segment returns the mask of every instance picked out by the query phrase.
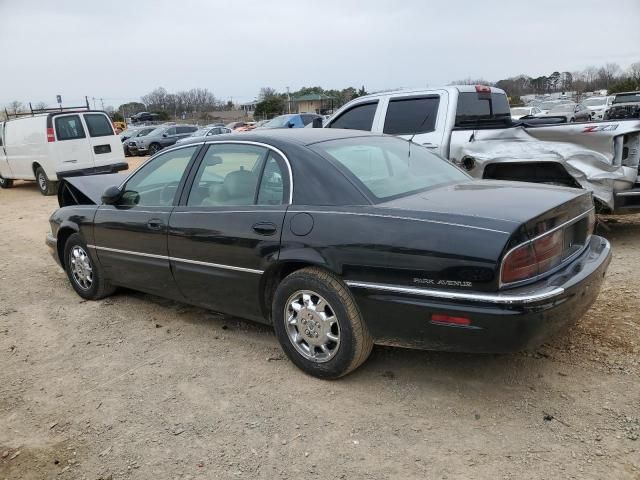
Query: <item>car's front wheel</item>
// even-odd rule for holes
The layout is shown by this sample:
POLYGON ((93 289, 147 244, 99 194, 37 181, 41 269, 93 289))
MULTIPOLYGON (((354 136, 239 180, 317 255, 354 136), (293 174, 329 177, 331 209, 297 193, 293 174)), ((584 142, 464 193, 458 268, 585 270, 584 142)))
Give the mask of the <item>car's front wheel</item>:
POLYGON ((75 233, 68 238, 64 248, 64 267, 70 282, 75 291, 84 299, 93 300, 97 300, 112 294, 116 290, 105 278, 101 267, 93 261, 89 254, 88 247, 79 234, 75 233))
POLYGON ((286 277, 279 285, 274 296, 272 313, 275 331, 283 350, 293 363, 308 374, 321 378, 329 379, 341 377, 355 369, 367 359, 372 349, 373 340, 352 295, 342 281, 330 272, 314 267, 300 269, 286 277))
POLYGON ((149 144, 148 152, 149 150, 149 155, 154 156, 161 148, 159 144, 154 143, 150 145, 149 144))

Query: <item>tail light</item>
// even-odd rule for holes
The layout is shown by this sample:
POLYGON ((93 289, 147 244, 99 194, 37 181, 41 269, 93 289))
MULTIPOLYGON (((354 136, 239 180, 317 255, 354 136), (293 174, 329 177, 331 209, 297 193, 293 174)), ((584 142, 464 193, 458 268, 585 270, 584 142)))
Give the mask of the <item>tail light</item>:
POLYGON ((55 138, 54 129, 52 128, 47 128, 47 141, 50 142, 55 142, 55 138))
POLYGON ((510 251, 506 256, 502 264, 501 283, 511 283, 528 279, 544 273, 552 269, 560 264, 562 260, 563 246, 563 230, 556 230, 510 251))
POLYGON ((431 318, 431 322, 434 323, 446 325, 451 325, 468 326, 472 323, 470 319, 466 317, 462 317, 452 316, 444 314, 432 314, 431 318))

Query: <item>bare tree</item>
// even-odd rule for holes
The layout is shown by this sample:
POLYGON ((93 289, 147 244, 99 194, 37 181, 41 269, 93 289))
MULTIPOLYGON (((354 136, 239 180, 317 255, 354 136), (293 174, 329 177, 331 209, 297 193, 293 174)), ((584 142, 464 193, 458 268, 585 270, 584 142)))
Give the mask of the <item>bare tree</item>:
POLYGON ((640 62, 636 62, 632 64, 631 64, 628 70, 628 73, 631 78, 637 81, 640 80, 640 62))
POLYGON ((46 102, 38 102, 32 107, 36 110, 39 110, 46 109, 48 106, 46 102))
POLYGON ((606 89, 611 85, 618 75, 621 70, 620 66, 615 63, 608 63, 604 66, 598 70, 598 78, 601 84, 603 84, 606 89))
POLYGON ((10 102, 8 106, 8 110, 14 114, 17 114, 22 112, 24 108, 24 104, 21 102, 17 101, 13 100, 15 101, 10 102))
POLYGON ((259 101, 263 101, 270 98, 278 96, 278 92, 273 88, 269 87, 262 87, 260 90, 258 97, 259 101))
POLYGON ((141 97, 142 102, 144 103, 149 110, 163 110, 166 108, 167 98, 167 91, 162 87, 158 87, 148 94, 141 97))

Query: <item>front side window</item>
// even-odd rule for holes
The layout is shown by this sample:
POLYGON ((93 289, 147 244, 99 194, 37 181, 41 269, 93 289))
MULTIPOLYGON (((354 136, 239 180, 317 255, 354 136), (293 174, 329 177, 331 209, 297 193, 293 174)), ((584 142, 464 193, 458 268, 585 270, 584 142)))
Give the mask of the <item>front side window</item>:
POLYGON ((259 146, 239 144, 217 144, 210 145, 199 167, 187 202, 188 206, 238 206, 254 204, 263 162, 268 153, 267 149, 259 146))
POLYGON ((84 116, 90 136, 93 137, 110 136, 114 134, 111 123, 104 114, 85 114, 84 116))
POLYGON ((192 146, 171 151, 160 155, 136 172, 127 183, 119 205, 130 206, 173 206, 180 181, 194 153, 198 147, 192 146))
POLYGON ((57 140, 63 141, 66 140, 72 140, 86 138, 85 132, 80 119, 79 115, 70 115, 72 116, 55 117, 55 125, 57 140))
POLYGON ((372 129, 373 122, 378 102, 370 102, 372 103, 359 104, 344 112, 329 125, 329 128, 334 128, 351 129, 369 131, 372 129))
POLYGON ((374 201, 383 202, 395 198, 420 192, 432 187, 457 181, 467 181, 470 177, 447 161, 422 147, 398 138, 388 137, 357 137, 317 143, 310 147, 333 163, 367 191, 374 201))
POLYGON ((435 128, 440 98, 439 96, 430 96, 419 98, 404 98, 390 99, 388 107, 383 132, 387 134, 396 135, 407 135, 432 132, 435 128))
POLYGON ((177 134, 181 134, 192 133, 196 131, 197 129, 197 127, 188 126, 186 127, 177 127, 177 134))
POLYGON ((165 132, 167 136, 175 135, 176 133, 176 127, 172 127, 168 129, 165 132))

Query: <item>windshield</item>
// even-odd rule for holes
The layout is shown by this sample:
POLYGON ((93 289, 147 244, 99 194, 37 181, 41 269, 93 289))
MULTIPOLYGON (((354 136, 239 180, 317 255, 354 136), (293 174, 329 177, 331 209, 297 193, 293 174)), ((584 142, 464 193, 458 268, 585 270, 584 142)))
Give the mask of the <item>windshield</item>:
POLYGON ((635 103, 640 102, 640 92, 634 92, 636 93, 620 94, 616 95, 612 103, 614 104, 623 103, 635 103))
POLYGON ((455 127, 485 126, 502 126, 511 124, 511 114, 507 97, 504 93, 463 92, 459 94, 456 114, 455 127))
POLYGON ((147 129, 143 129, 138 132, 135 136, 138 137, 142 137, 147 135, 155 129, 153 128, 149 128, 147 129))
POLYGON ((281 128, 286 126, 288 121, 292 119, 295 115, 284 115, 276 117, 265 124, 263 126, 266 128, 281 128))
POLYGON ((356 181, 371 197, 380 202, 415 193, 443 184, 469 180, 469 176, 447 161, 430 152, 426 148, 395 137, 376 137, 369 136, 320 142, 309 147, 333 163, 356 181))
POLYGON ((548 110, 558 105, 556 102, 541 102, 543 103, 539 104, 539 108, 543 110, 548 110))
POLYGON ((587 106, 596 106, 605 105, 606 103, 606 98, 589 98, 585 100, 582 103, 587 106))
POLYGON ((514 115, 528 115, 530 111, 530 108, 512 108, 511 110, 511 114, 514 115))
POLYGON ((575 104, 561 104, 563 105, 558 105, 552 108, 551 108, 549 112, 562 112, 573 111, 575 108, 575 104))
POLYGON ((201 128, 192 133, 190 136, 194 137, 207 136, 205 135, 209 132, 210 128, 201 128))
POLYGON ((152 131, 147 134, 150 136, 159 136, 163 134, 165 130, 165 127, 161 127, 163 128, 156 128, 152 130, 152 131))

